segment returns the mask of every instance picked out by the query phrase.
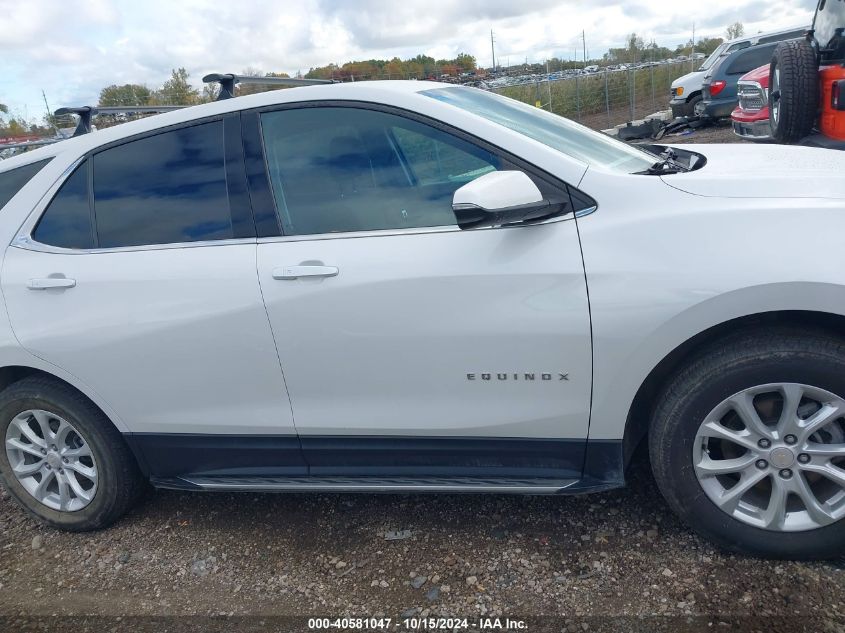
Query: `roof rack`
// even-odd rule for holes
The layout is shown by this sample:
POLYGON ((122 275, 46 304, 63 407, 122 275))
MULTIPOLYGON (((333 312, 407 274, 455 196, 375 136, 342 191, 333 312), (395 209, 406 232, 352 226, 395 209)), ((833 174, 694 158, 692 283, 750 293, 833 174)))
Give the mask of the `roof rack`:
POLYGON ((91 121, 92 117, 98 114, 152 114, 166 112, 181 109, 188 106, 176 105, 169 106, 97 106, 65 107, 57 109, 54 113, 55 117, 70 114, 77 115, 79 118, 76 128, 72 136, 75 137, 91 132, 91 121))
POLYGON ((272 85, 287 86, 297 86, 327 84, 335 83, 335 80, 274 77, 266 77, 248 76, 233 74, 227 74, 214 73, 203 76, 203 83, 213 83, 215 82, 220 84, 220 92, 216 100, 223 100, 235 97, 234 90, 236 84, 272 85))

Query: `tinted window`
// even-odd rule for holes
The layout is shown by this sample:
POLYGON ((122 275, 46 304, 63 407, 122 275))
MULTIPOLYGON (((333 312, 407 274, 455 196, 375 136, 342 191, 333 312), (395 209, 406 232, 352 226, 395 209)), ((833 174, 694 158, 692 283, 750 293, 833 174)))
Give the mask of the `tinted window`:
POLYGON ((16 193, 52 159, 48 159, 26 165, 0 173, 0 209, 2 209, 16 193))
POLYGON ((93 233, 88 193, 88 162, 86 161, 76 169, 61 187, 42 216, 33 233, 33 237, 36 241, 49 245, 66 248, 81 249, 93 248, 93 233))
POLYGON ((728 61, 728 66, 725 72, 729 75, 742 75, 770 62, 776 45, 765 45, 757 46, 737 54, 733 58, 728 61))
POLYGON ((485 173, 502 168, 498 157, 439 129, 391 114, 361 109, 324 107, 286 110, 262 114, 262 131, 273 190, 286 234, 310 234, 455 225, 455 218, 451 208, 452 195, 459 187, 485 173))
POLYGON ((814 23, 815 36, 822 50, 822 63, 829 63, 842 61, 845 57, 845 40, 841 35, 837 37, 836 29, 845 27, 845 0, 827 0, 818 7, 814 23))
POLYGON ((94 156, 94 205, 100 248, 224 239, 234 237, 226 185, 223 138, 223 123, 219 121, 180 129, 137 140, 100 152, 94 156))

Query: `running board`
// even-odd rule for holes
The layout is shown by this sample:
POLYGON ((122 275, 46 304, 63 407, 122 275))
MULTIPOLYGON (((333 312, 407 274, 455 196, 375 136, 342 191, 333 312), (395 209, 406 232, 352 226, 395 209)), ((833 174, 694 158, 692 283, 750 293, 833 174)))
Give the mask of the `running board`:
POLYGON ((579 482, 574 479, 531 478, 524 479, 463 477, 395 477, 391 478, 359 477, 319 477, 313 476, 277 477, 185 476, 171 479, 153 479, 152 483, 158 487, 167 488, 227 491, 276 492, 378 492, 389 493, 412 492, 481 493, 514 494, 557 494, 579 482))

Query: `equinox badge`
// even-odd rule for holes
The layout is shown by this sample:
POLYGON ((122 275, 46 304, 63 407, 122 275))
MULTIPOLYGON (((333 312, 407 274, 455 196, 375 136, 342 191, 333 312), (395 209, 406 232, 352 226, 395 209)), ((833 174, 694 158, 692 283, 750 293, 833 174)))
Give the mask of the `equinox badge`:
POLYGON ((539 373, 529 372, 527 373, 467 373, 466 378, 470 381, 480 380, 485 381, 569 381, 569 373, 539 373))

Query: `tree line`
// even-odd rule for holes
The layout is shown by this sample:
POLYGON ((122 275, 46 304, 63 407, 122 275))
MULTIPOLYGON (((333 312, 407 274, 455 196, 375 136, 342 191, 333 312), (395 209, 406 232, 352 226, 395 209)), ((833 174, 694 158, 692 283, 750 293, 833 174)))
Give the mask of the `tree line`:
MULTIPOLYGON (((454 59, 438 59, 422 54, 404 60, 399 58, 356 61, 310 68, 303 76, 307 78, 328 79, 347 81, 378 79, 437 79, 468 74, 484 75, 488 70, 478 67, 476 57, 460 52, 454 59)), ((195 87, 187 70, 181 67, 172 69, 170 77, 158 88, 151 88, 144 84, 109 85, 101 89, 98 101, 99 106, 120 106, 193 105, 214 101, 220 90, 218 84, 205 84, 200 88, 195 87)), ((671 58, 683 55, 689 56, 693 51, 693 40, 671 50, 653 43, 646 43, 640 35, 632 33, 627 37, 625 46, 610 49, 598 59, 576 61, 557 58, 548 59, 545 64, 517 65, 528 70, 549 70, 553 72, 591 64, 632 63, 671 58)), ((49 134, 55 125, 71 125, 70 121, 56 121, 52 115, 47 115, 39 125, 28 122, 20 116, 10 116, 8 108, 0 103, 0 137, 30 134, 49 134)), ((709 55, 724 41, 718 37, 699 38, 694 44, 694 51, 709 55)), ((237 87, 238 94, 243 95, 285 88, 280 86, 242 85, 237 87)), ((265 72, 256 68, 246 68, 240 74, 254 76, 289 77, 285 72, 265 72)), ((725 34, 729 40, 744 35, 744 26, 738 22, 729 26, 725 34)), ((116 117, 100 117, 98 125, 105 126, 123 119, 116 117)))

